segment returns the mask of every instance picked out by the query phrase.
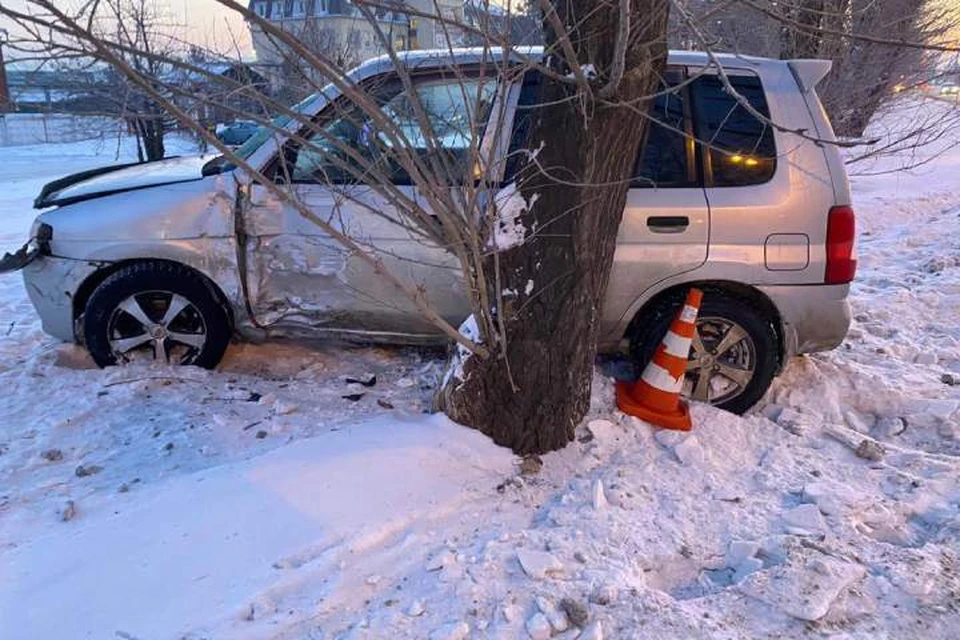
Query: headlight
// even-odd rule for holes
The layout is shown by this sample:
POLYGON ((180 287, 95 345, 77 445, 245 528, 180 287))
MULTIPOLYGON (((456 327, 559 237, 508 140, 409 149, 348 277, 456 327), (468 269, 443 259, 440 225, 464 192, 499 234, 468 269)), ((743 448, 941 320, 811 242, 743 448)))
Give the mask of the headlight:
POLYGON ((36 244, 37 248, 44 254, 50 254, 50 243, 53 238, 53 231, 52 226, 41 221, 39 216, 34 222, 31 228, 30 237, 36 244))

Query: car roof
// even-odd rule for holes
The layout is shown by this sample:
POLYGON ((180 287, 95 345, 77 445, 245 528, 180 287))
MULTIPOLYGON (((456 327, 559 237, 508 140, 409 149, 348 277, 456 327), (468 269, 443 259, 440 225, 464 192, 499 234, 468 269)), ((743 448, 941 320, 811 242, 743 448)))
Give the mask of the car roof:
MULTIPOLYGON (((507 55, 521 64, 526 58, 541 58, 544 53, 544 47, 522 46, 508 49, 493 47, 456 48, 400 51, 394 54, 398 62, 410 71, 424 71, 448 69, 454 66, 474 66, 482 63, 497 64, 507 55)), ((672 50, 668 54, 668 64, 702 68, 713 65, 712 57, 727 69, 749 69, 759 73, 799 62, 803 64, 812 61, 788 61, 726 53, 709 55, 705 52, 672 50)), ((356 83, 388 73, 396 69, 393 56, 385 54, 368 60, 352 70, 347 74, 351 82, 356 83)), ((298 110, 307 115, 312 115, 341 93, 331 84, 298 105, 298 110)), ((829 62, 817 60, 817 64, 827 65, 825 69, 829 69, 829 62)), ((822 78, 826 71, 817 76, 822 78)))
MULTIPOLYGON (((463 66, 501 62, 506 54, 519 63, 529 57, 541 57, 544 52, 544 47, 517 47, 509 49, 476 47, 477 48, 460 48, 400 51, 395 54, 398 61, 410 70, 424 70, 448 68, 452 65, 463 66)), ((725 67, 743 67, 755 69, 766 66, 783 66, 788 61, 726 53, 713 54, 717 61, 725 67)), ((350 77, 355 81, 361 81, 390 71, 395 68, 394 59, 389 55, 382 55, 368 60, 350 72, 350 77)), ((698 51, 670 50, 668 56, 668 64, 701 67, 710 66, 713 62, 707 53, 698 51)))

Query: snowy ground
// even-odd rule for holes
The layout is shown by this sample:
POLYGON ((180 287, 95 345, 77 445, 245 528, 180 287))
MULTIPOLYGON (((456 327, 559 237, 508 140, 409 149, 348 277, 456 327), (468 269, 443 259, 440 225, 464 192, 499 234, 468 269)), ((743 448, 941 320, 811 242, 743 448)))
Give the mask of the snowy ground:
MULTIPOLYGON (((741 418, 696 405, 694 436, 658 432, 614 411, 612 382, 598 374, 591 417, 567 450, 544 457, 541 471, 523 475, 514 457, 473 432, 423 413, 441 371, 436 353, 271 345, 233 347, 218 372, 139 367, 97 371, 80 349, 58 344, 42 334, 17 275, 0 276, 0 535, 0 638, 285 638, 574 638, 592 638, 795 637, 805 633, 842 638, 955 638, 960 627, 960 387, 944 383, 960 378, 960 148, 911 173, 854 178, 862 268, 852 296, 856 322, 842 349, 793 361, 752 416, 741 418), (871 462, 851 451, 867 436, 882 443, 886 454, 871 462), (377 375, 372 388, 346 382, 377 375)), ((5 150, 0 170, 0 249, 15 248, 33 217, 28 205, 42 183, 57 175, 110 161, 113 149, 62 145, 5 150)))

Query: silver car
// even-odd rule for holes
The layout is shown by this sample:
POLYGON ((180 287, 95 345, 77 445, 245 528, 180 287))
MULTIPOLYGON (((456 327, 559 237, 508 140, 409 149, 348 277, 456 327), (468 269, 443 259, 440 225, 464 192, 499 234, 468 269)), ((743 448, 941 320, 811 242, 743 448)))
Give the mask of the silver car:
MULTIPOLYGON (((642 365, 656 348, 689 286, 706 290, 685 387, 690 397, 743 413, 760 398, 790 355, 835 348, 844 338, 851 318, 847 298, 856 267, 853 215, 847 178, 828 122, 814 89, 830 68, 826 61, 780 61, 732 56, 720 57, 731 85, 763 118, 756 118, 726 90, 726 84, 701 52, 672 52, 666 82, 675 89, 658 98, 645 154, 637 159, 634 186, 629 193, 603 316, 601 350, 627 354, 642 365)), ((233 335, 257 341, 279 336, 324 336, 382 343, 427 344, 446 341, 395 289, 283 201, 220 158, 178 158, 159 162, 106 168, 64 178, 46 186, 38 198, 32 243, 6 266, 22 267, 26 288, 48 334, 84 344, 101 367, 125 362, 139 354, 207 367, 216 366, 233 335)), ((452 257, 364 207, 341 204, 336 218, 344 231, 380 250, 387 268, 428 288, 432 304, 455 326, 469 311, 461 280, 452 257)), ((323 158, 304 152, 294 159, 294 180, 280 180, 321 216, 331 213, 336 196, 329 183, 312 177, 323 158)), ((265 128, 238 150, 250 165, 266 173, 284 150, 277 134, 265 128)), ((450 51, 407 53, 404 64, 419 71, 450 67, 450 51)), ((305 116, 322 118, 339 94, 331 87, 296 107, 305 116)), ((397 74, 389 59, 370 60, 352 73, 357 81, 397 74)), ((497 117, 507 118, 490 132, 517 126, 516 105, 524 100, 519 85, 497 117)), ((417 74, 415 90, 451 92, 441 74, 417 74)), ((456 65, 467 72, 490 52, 456 51, 456 65)))

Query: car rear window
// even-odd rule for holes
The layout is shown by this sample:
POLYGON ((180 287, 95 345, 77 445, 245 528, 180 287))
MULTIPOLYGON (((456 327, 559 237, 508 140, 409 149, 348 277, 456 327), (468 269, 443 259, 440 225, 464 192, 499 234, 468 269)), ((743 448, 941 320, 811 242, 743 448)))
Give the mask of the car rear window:
MULTIPOLYGON (((715 75, 703 75, 692 83, 695 109, 695 128, 697 139, 704 148, 707 186, 723 187, 756 185, 766 182, 773 177, 777 163, 774 131, 767 121, 752 114, 729 92, 720 78, 715 75)), ((770 115, 763 88, 758 76, 729 76, 730 83, 734 90, 765 118, 769 119, 770 115)))

